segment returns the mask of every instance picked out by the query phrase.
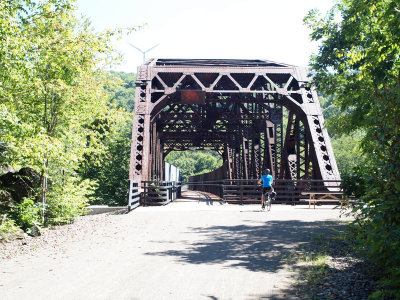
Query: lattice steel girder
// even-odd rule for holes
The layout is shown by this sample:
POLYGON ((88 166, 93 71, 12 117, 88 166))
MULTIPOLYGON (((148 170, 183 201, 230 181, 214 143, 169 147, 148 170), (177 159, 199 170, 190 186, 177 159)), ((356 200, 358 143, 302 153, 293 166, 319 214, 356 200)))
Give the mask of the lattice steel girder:
MULTIPOLYGON (((312 165, 314 179, 336 180, 340 178, 328 135, 323 125, 324 121, 316 92, 309 84, 310 80, 307 76, 307 69, 269 61, 255 60, 183 60, 151 59, 138 68, 135 101, 135 118, 133 128, 130 170, 130 179, 139 180, 149 180, 154 167, 160 165, 159 162, 152 164, 151 159, 158 159, 163 156, 150 155, 150 148, 155 149, 154 143, 164 143, 163 136, 167 139, 168 133, 184 126, 199 128, 208 133, 210 138, 218 131, 224 130, 231 133, 246 132, 250 134, 251 128, 256 129, 254 121, 260 113, 253 105, 263 105, 268 108, 284 106, 304 125, 304 131, 309 141, 309 148, 303 160, 312 165), (207 117, 208 125, 204 129, 204 122, 193 115, 187 114, 178 107, 173 108, 174 115, 165 116, 166 123, 159 127, 161 131, 155 140, 151 140, 150 133, 153 122, 157 122, 157 118, 163 118, 163 109, 170 105, 186 103, 202 117, 203 105, 209 112, 207 117), (218 106, 225 104, 238 106, 232 109, 231 121, 225 108, 223 116, 211 116, 218 106), (193 95, 204 95, 203 102, 197 100, 191 104, 190 93, 186 93, 185 99, 181 98, 182 91, 193 91, 193 95), (186 122, 178 126, 175 121, 179 122, 179 115, 186 116, 180 119, 186 122), (228 124, 216 125, 216 120, 225 120, 228 124)), ((232 156, 235 167, 238 166, 239 170, 231 170, 236 177, 243 173, 241 157, 243 150, 234 145, 232 156)), ((244 139, 253 139, 257 136, 239 136, 238 145, 242 144, 244 139)), ((282 142, 277 142, 276 157, 280 158, 279 148, 282 142)), ((281 125, 276 122, 276 126, 280 131, 281 125)), ((272 115, 268 114, 268 119, 272 121, 272 115)), ((303 141, 300 145, 305 145, 308 141, 303 141)), ((275 165, 283 163, 276 160, 275 165)), ((251 158, 245 150, 247 158, 251 158)), ((291 164, 299 167, 299 163, 291 164)), ((249 166, 256 166, 252 162, 249 166)))

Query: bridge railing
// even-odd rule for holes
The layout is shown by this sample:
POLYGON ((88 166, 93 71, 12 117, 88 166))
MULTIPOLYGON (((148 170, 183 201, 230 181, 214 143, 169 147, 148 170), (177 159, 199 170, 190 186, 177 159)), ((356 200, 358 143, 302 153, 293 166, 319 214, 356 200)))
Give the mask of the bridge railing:
MULTIPOLYGON (((276 199, 276 203, 294 203, 314 197, 315 199, 322 198, 326 201, 330 200, 334 201, 342 197, 341 180, 300 180, 278 179, 273 184, 274 188, 277 193, 276 199)), ((262 190, 257 185, 258 179, 225 179, 225 180, 189 182, 187 184, 190 190, 195 190, 207 192, 217 195, 226 202, 234 204, 259 203, 261 199, 262 190)), ((181 189, 181 182, 171 181, 130 181, 129 198, 128 210, 131 210, 141 204, 145 206, 156 205, 165 205, 180 197, 181 189)))
POLYGON ((140 187, 140 183, 137 181, 130 180, 129 184, 128 199, 128 211, 129 211, 139 206, 140 204, 140 194, 141 196, 140 187))
POLYGON ((189 177, 189 190, 196 190, 211 193, 216 195, 222 198, 223 196, 223 179, 226 173, 226 162, 222 166, 217 169, 210 172, 192 176, 189 177))
MULTIPOLYGON (((273 184, 274 188, 277 193, 276 200, 277 203, 285 203, 296 202, 302 199, 310 198, 310 194, 317 198, 321 198, 322 197, 327 200, 331 199, 334 200, 337 198, 342 196, 341 181, 339 180, 302 180, 276 179, 273 184)), ((258 203, 261 199, 261 189, 257 186, 258 179, 224 179, 226 180, 210 181, 193 181, 188 183, 189 189, 202 191, 212 193, 219 196, 225 201, 231 203, 237 203, 241 204, 248 203, 258 203)))
POLYGON ((173 181, 141 181, 142 188, 141 199, 141 204, 145 206, 156 205, 165 205, 176 199, 180 197, 181 189, 181 182, 173 181))
MULTIPOLYGON (((277 194, 276 199, 276 203, 293 203, 303 199, 310 199, 310 194, 319 198, 323 197, 326 200, 335 200, 343 194, 340 184, 341 180, 300 180, 278 179, 274 181, 273 187, 277 194)), ((261 199, 261 189, 257 187, 258 179, 236 179, 234 180, 224 180, 223 190, 224 188, 223 197, 224 201, 232 203, 240 203, 240 204, 257 202, 258 204, 261 199)))
POLYGON ((221 198, 223 198, 223 186, 224 182, 223 180, 219 180, 217 181, 191 181, 187 183, 189 191, 190 190, 194 190, 201 191, 209 193, 211 193, 220 197, 221 198))

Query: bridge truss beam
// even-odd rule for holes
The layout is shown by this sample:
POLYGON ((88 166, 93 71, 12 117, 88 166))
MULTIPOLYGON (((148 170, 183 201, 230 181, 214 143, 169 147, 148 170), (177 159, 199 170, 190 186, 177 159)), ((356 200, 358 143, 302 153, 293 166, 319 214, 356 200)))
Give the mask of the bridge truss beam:
POLYGON ((259 178, 262 169, 270 168, 276 178, 289 179, 311 179, 336 180, 340 178, 316 92, 310 84, 306 69, 284 64, 259 60, 184 60, 152 59, 139 67, 136 81, 135 112, 132 137, 130 169, 129 179, 138 181, 155 180, 163 180, 163 161, 170 151, 204 149, 217 151, 223 156, 225 169, 224 174, 225 179, 259 178), (287 122, 284 122, 283 111, 288 111, 287 122))

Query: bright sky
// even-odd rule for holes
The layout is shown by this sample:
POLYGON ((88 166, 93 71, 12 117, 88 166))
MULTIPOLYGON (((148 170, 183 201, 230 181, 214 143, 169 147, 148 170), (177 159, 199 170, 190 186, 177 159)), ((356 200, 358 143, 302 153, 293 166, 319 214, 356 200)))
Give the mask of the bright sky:
POLYGON ((117 47, 124 55, 124 61, 122 65, 113 69, 128 72, 136 72, 137 68, 143 61, 143 55, 127 43, 131 43, 142 50, 146 50, 157 44, 161 44, 147 53, 145 58, 206 58, 247 59, 264 59, 307 67, 310 54, 317 51, 317 45, 309 40, 309 31, 303 24, 303 18, 310 9, 317 8, 324 14, 333 4, 333 0, 205 0, 198 1, 188 0, 77 0, 80 14, 87 16, 92 20, 92 24, 96 30, 113 29, 119 27, 127 27, 148 24, 141 31, 135 32, 117 43, 117 47))

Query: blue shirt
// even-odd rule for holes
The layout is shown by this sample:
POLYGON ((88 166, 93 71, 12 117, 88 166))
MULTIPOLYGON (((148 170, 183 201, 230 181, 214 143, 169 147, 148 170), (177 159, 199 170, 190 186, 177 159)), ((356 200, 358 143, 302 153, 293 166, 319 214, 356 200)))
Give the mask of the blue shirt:
POLYGON ((273 176, 269 174, 268 175, 264 174, 266 175, 262 175, 261 179, 263 182, 263 187, 271 187, 271 183, 273 179, 273 176))

